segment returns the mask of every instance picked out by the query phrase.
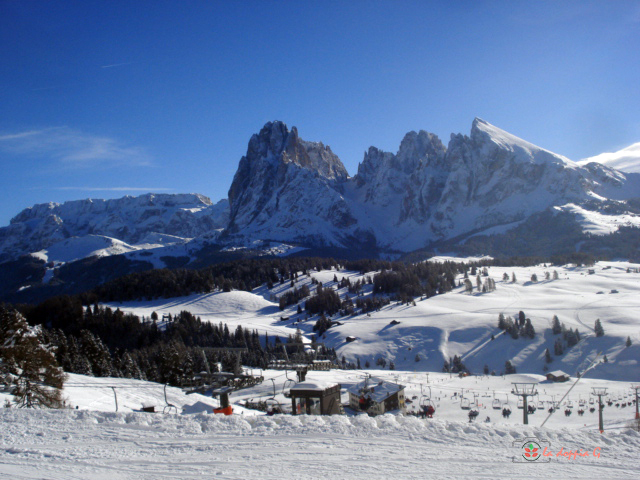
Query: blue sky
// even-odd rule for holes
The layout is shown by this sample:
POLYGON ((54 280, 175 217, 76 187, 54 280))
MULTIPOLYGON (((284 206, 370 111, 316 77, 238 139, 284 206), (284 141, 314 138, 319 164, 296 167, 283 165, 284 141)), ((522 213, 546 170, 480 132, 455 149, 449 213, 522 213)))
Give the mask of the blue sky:
POLYGON ((352 176, 369 145, 395 152, 406 131, 423 129, 435 133, 447 144, 450 133, 467 133, 476 115, 531 142, 575 160, 625 147, 640 140, 640 1, 415 1, 117 1, 34 1, 0 0, 0 149, 1 227, 22 209, 35 203, 86 198, 111 198, 148 192, 198 192, 217 200, 225 197, 249 138, 268 121, 277 119, 298 127, 301 138, 330 145, 352 176))

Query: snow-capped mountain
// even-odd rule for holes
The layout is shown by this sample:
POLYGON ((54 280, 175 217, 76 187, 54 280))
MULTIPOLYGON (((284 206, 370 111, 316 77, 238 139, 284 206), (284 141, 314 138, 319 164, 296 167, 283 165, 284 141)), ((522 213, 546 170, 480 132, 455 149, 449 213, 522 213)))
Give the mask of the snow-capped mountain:
POLYGON ((623 172, 634 173, 640 173, 640 141, 616 152, 608 153, 604 153, 581 160, 577 163, 581 165, 586 165, 593 162, 596 162, 618 170, 623 172))
MULTIPOLYGON (((196 194, 153 194, 110 200, 85 200, 35 205, 19 213, 7 227, 0 228, 0 277, 13 280, 0 284, 0 292, 13 290, 16 282, 25 287, 49 279, 43 263, 63 263, 89 257, 127 257, 116 271, 104 263, 100 278, 131 270, 133 261, 138 269, 171 266, 203 266, 244 249, 274 255, 272 242, 293 244, 299 247, 335 247, 367 256, 431 248, 438 242, 448 242, 446 248, 457 248, 474 235, 474 242, 484 245, 478 236, 494 234, 529 235, 520 250, 532 245, 532 224, 540 233, 540 216, 572 218, 574 236, 565 240, 563 253, 578 248, 580 231, 598 235, 615 232, 622 226, 640 226, 640 173, 626 173, 594 161, 582 165, 534 145, 477 118, 473 122, 470 135, 452 134, 447 148, 438 137, 425 131, 407 133, 395 154, 370 147, 352 178, 339 158, 323 143, 301 140, 297 130, 277 121, 267 123, 249 142, 246 155, 241 159, 226 199, 214 204, 209 198, 196 194), (26 254, 32 259, 7 268, 6 263, 26 254), (512 233, 520 226, 528 226, 528 231, 512 233), (22 275, 14 275, 12 269, 21 269, 22 275)), ((555 253, 552 244, 543 254, 555 253)), ((294 252, 290 244, 280 250, 294 252)), ((532 252, 518 251, 511 254, 527 254, 532 252)))
POLYGON ((280 122, 269 123, 251 140, 247 154, 241 161, 229 194, 231 211, 230 238, 250 240, 264 238, 352 248, 364 243, 391 250, 409 251, 424 247, 433 242, 523 220, 538 212, 565 205, 588 205, 590 211, 611 200, 624 201, 640 193, 640 176, 633 174, 625 174, 598 164, 582 167, 568 159, 522 140, 480 119, 474 119, 470 136, 452 135, 447 149, 435 135, 423 131, 406 134, 396 155, 370 147, 354 178, 349 178, 338 158, 322 145, 300 141, 296 128, 290 131, 280 122), (310 151, 315 162, 308 161, 310 151))
MULTIPOLYGON (((90 199, 58 203, 39 204, 24 210, 13 218, 9 226, 0 229, 0 259, 12 259, 22 254, 37 252, 74 237, 97 236, 107 237, 117 243, 135 244, 162 243, 157 234, 172 235, 171 243, 204 235, 225 227, 228 221, 228 203, 225 199, 213 205, 209 198, 198 194, 148 194, 135 197, 127 196, 119 199, 107 200, 90 199)), ((100 249, 107 248, 105 242, 101 241, 100 249)), ((69 248, 76 248, 77 241, 69 248)))

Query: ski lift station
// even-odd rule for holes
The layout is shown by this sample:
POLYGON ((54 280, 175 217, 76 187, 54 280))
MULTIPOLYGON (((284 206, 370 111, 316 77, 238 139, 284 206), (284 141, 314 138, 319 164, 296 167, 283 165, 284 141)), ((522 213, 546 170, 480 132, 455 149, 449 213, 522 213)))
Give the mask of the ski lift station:
POLYGON ((340 387, 339 383, 331 383, 316 381, 304 381, 290 388, 290 392, 293 414, 324 415, 340 414, 344 413, 341 406, 340 387))
POLYGON ((380 415, 390 411, 399 411, 403 413, 406 411, 405 400, 405 386, 398 384, 377 379, 372 378, 368 378, 363 381, 348 388, 349 398, 349 404, 351 408, 357 411, 365 411, 371 415, 380 415))

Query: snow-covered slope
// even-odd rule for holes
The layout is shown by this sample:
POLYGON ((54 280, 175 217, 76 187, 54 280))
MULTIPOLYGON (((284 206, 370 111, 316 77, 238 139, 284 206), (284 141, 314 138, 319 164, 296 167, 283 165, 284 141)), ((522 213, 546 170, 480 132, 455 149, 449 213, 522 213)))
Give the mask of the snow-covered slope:
POLYGON ((586 165, 592 162, 596 162, 621 171, 631 173, 640 173, 640 142, 631 145, 617 152, 604 153, 591 157, 585 158, 577 163, 581 165, 586 165))
MULTIPOLYGON (((513 414, 505 420, 491 407, 493 396, 505 403, 513 381, 540 381, 540 377, 510 376, 505 377, 450 379, 448 375, 431 374, 429 381, 436 410, 435 418, 426 420, 412 416, 388 415, 372 418, 366 415, 346 416, 322 416, 256 415, 235 405, 237 414, 229 417, 203 413, 188 415, 139 413, 143 401, 161 408, 165 404, 162 385, 118 379, 95 379, 73 375, 64 391, 77 410, 0 409, 0 477, 16 479, 62 478, 71 480, 98 479, 191 479, 195 478, 301 480, 369 478, 373 479, 474 478, 511 479, 523 476, 534 479, 636 479, 639 466, 640 433, 627 427, 633 414, 632 408, 605 407, 605 433, 597 431, 597 414, 577 415, 579 397, 588 402, 590 386, 608 387, 609 392, 629 395, 628 384, 583 380, 573 392, 574 412, 570 418, 556 413, 543 429, 539 427, 546 415, 539 411, 530 417, 530 425, 522 426, 522 411, 515 408, 516 398, 509 396, 513 414), (529 436, 546 445, 549 463, 522 464, 522 442, 529 436), (480 415, 477 422, 469 423, 459 400, 461 392, 468 399, 476 395, 480 415), (121 407, 116 414, 112 385, 115 389, 121 407), (564 457, 570 452, 580 452, 581 456, 564 457), (489 415, 491 423, 482 422, 489 415)), ((385 378, 406 385, 408 398, 420 402, 420 384, 428 393, 426 375, 402 372, 388 372, 385 378)), ((336 381, 344 387, 362 380, 365 372, 352 371, 309 372, 313 380, 336 381)), ((169 386, 167 400, 180 408, 191 403, 197 411, 209 410, 212 398, 187 396, 169 386)), ((260 395, 260 388, 271 389, 272 377, 280 390, 284 380, 282 372, 265 371, 265 382, 253 390, 234 393, 231 400, 260 395)), ((539 384, 540 400, 545 403, 560 399, 568 384, 539 384)))
POLYGON ((137 248, 113 238, 97 235, 88 235, 83 237, 72 237, 54 244, 42 250, 31 254, 35 257, 41 259, 46 262, 53 262, 54 264, 72 262, 76 260, 91 256, 105 256, 122 254, 138 250, 137 248))
MULTIPOLYGON (((64 244, 58 243, 73 237, 84 237, 90 235, 109 237, 131 245, 138 243, 147 243, 151 234, 166 234, 179 237, 184 241, 193 237, 209 234, 213 231, 225 227, 228 219, 228 204, 226 200, 213 205, 208 198, 198 194, 148 194, 137 197, 125 197, 113 200, 95 200, 91 199, 61 203, 40 204, 26 209, 13 218, 9 226, 0 228, 0 260, 12 259, 22 254, 37 252, 57 244, 59 250, 64 244)), ((73 240, 69 245, 70 251, 61 255, 73 255, 78 243, 73 240)), ((80 242, 90 242, 93 240, 81 240, 80 242)))
MULTIPOLYGON (((599 262, 591 275, 588 268, 570 266, 547 269, 543 266, 510 268, 492 267, 487 270, 498 286, 494 292, 466 294, 461 286, 449 293, 417 301, 415 306, 392 304, 369 314, 332 318, 340 323, 324 333, 321 341, 351 362, 375 367, 380 357, 400 370, 441 371, 444 361, 458 355, 472 372, 482 372, 485 366, 499 374, 509 359, 519 372, 541 374, 545 366, 544 352, 548 347, 554 358, 548 370, 560 369, 574 375, 585 369, 599 352, 609 360, 588 373, 588 377, 640 381, 640 323, 634 314, 640 307, 640 265, 621 262, 599 262), (537 333, 534 339, 513 339, 497 329, 498 315, 516 316, 522 310, 531 321, 537 333), (580 330, 581 341, 562 355, 554 355, 554 343, 559 337, 549 331, 554 314, 569 328, 580 330), (597 339, 592 330, 597 319, 601 320, 607 334, 597 339), (554 269, 558 272, 558 280, 545 280, 545 271, 552 275, 554 269), (633 341, 631 347, 624 347, 628 336, 633 341), (539 282, 530 281, 533 274, 537 275, 539 282), (345 340, 350 336, 357 338, 353 343, 345 340), (510 277, 508 281, 502 280, 505 273, 510 277), (514 273, 517 281, 512 283, 514 273)), ((173 313, 186 309, 208 321, 228 323, 231 328, 239 324, 264 334, 286 336, 299 328, 307 338, 314 334, 313 327, 318 318, 296 313, 295 304, 281 312, 275 304, 261 298, 275 298, 288 290, 289 284, 275 286, 271 291, 262 286, 252 293, 242 292, 218 293, 147 302, 116 303, 110 306, 142 315, 173 313)), ((340 280, 346 276, 352 283, 374 275, 343 271, 321 271, 310 274, 326 287, 335 288, 334 275, 340 280)), ((306 284, 313 288, 310 277, 300 275, 296 287, 306 284)), ((342 297, 351 296, 345 288, 338 291, 342 297)), ((371 285, 364 288, 365 296, 371 293, 371 285)))

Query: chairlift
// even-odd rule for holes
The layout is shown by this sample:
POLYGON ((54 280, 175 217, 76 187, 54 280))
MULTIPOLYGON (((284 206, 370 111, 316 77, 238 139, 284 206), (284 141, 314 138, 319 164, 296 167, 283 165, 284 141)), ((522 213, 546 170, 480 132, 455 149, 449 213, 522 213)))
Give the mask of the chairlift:
POLYGON ((595 404, 595 400, 594 398, 590 398, 589 403, 590 405, 594 405, 595 404))
POLYGON ((492 403, 492 408, 498 410, 499 410, 502 408, 502 404, 500 400, 498 399, 494 399, 492 403))
POLYGON ((285 373, 286 379, 283 385, 282 390, 283 395, 287 398, 290 398, 291 394, 290 389, 296 384, 295 380, 291 379, 289 379, 288 374, 288 373, 285 369, 285 373))
MULTIPOLYGON (((167 414, 171 413, 176 414, 178 413, 177 407, 173 404, 169 403, 169 402, 167 398, 167 391, 166 393, 167 384, 165 384, 164 387, 164 397, 166 405, 163 408, 163 414, 167 414)), ((116 404, 116 412, 117 410, 117 402, 116 404)), ((115 389, 114 387, 114 391, 115 393, 115 389)))
POLYGON ((278 413, 284 413, 283 410, 282 405, 274 398, 270 398, 266 400, 267 412, 268 415, 272 415, 278 413))
POLYGON ((519 409, 523 409, 524 407, 524 402, 522 398, 520 398, 517 403, 517 408, 519 409))
POLYGON ((422 384, 421 387, 421 397, 419 403, 421 410, 426 416, 431 417, 435 412, 435 406, 431 399, 431 386, 428 387, 429 391, 428 395, 422 393, 422 384))
POLYGON ((461 409, 467 410, 470 410, 471 408, 471 402, 469 398, 462 398, 461 401, 461 405, 460 403, 461 409))
POLYGON ((572 399, 571 401, 570 399, 567 403, 567 408, 572 409, 574 406, 572 399))
POLYGON ((538 409, 544 410, 545 406, 544 408, 544 402, 542 401, 538 401, 537 406, 538 409))

